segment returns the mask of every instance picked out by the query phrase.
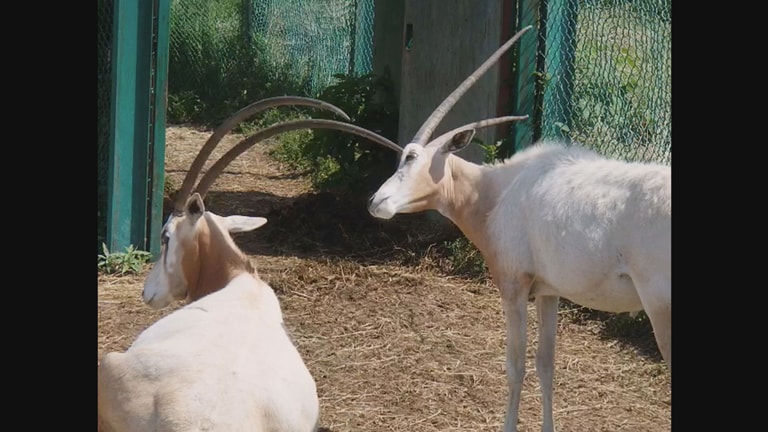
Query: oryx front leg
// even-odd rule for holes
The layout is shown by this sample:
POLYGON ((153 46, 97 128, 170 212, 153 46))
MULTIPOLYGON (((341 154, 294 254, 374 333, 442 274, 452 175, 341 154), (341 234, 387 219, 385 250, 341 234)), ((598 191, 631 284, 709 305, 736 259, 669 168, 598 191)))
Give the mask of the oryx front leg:
POLYGON ((517 432, 519 406, 523 382, 525 375, 525 364, 527 320, 527 301, 530 285, 514 277, 511 281, 500 279, 499 282, 503 305, 506 317, 507 331, 506 363, 509 394, 506 416, 504 426, 504 432, 517 432))
POLYGON ((559 297, 555 296, 538 296, 536 300, 538 315, 539 326, 538 347, 536 358, 536 369, 540 384, 542 395, 543 409, 542 413, 543 419, 542 432, 554 432, 553 411, 553 381, 555 348, 557 321, 557 314, 559 297))

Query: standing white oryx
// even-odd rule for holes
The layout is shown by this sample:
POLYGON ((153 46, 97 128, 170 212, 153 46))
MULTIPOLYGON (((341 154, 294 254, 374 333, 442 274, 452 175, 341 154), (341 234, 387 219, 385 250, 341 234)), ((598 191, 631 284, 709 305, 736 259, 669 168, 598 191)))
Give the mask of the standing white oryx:
POLYGON ((527 301, 535 299, 539 322, 539 343, 535 362, 543 397, 543 432, 554 432, 552 404, 554 357, 558 302, 561 296, 589 308, 612 312, 633 312, 645 310, 651 322, 662 355, 671 371, 671 168, 663 165, 632 163, 606 159, 584 148, 546 143, 537 144, 500 163, 485 165, 471 163, 451 154, 469 143, 476 129, 518 119, 513 117, 490 119, 455 129, 431 141, 431 135, 447 112, 476 80, 531 26, 517 33, 443 101, 422 126, 410 143, 404 147, 397 170, 370 199, 367 210, 377 218, 388 219, 399 213, 409 213, 433 209, 450 219, 481 252, 500 291, 507 322, 507 369, 509 396, 504 431, 511 432, 517 429, 519 403, 525 368, 527 301))
POLYGON ((207 158, 224 135, 245 118, 265 109, 281 105, 305 105, 330 110, 347 119, 340 109, 320 101, 298 97, 278 97, 257 102, 236 113, 214 132, 198 154, 176 196, 174 212, 163 227, 161 252, 145 281, 143 300, 155 309, 165 307, 175 299, 188 298, 191 303, 161 319, 143 332, 125 353, 108 353, 98 367, 98 406, 99 430, 103 432, 179 432, 183 431, 260 432, 307 432, 316 430, 319 416, 319 403, 314 380, 284 328, 280 304, 271 287, 261 280, 247 257, 235 244, 229 233, 249 231, 266 224, 265 218, 241 216, 223 217, 204 210, 203 198, 210 185, 235 156, 257 142, 284 131, 308 128, 332 128, 359 134, 390 147, 398 147, 388 140, 381 140, 364 129, 332 120, 296 120, 273 125, 242 141, 208 170, 192 194, 192 187, 207 158))

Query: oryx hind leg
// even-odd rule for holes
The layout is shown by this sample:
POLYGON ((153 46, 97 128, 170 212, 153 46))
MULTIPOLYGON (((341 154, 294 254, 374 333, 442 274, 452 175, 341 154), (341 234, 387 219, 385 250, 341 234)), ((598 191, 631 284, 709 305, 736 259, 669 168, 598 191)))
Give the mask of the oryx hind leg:
POLYGON ((671 280, 659 278, 646 281, 638 280, 633 279, 644 309, 652 325, 657 345, 666 364, 671 372, 671 327, 672 323, 671 312, 671 280))

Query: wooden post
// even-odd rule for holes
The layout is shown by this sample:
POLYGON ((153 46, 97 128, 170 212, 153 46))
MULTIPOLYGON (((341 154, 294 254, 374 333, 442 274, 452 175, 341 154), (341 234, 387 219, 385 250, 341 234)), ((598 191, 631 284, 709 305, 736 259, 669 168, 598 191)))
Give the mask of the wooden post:
MULTIPOLYGON (((431 112, 470 74, 494 52, 498 49, 501 32, 503 0, 474 1, 456 0, 405 0, 405 28, 411 26, 413 35, 412 45, 407 49, 403 46, 400 99, 399 142, 406 145, 431 112)), ((496 116, 497 111, 499 84, 499 68, 498 63, 485 73, 448 113, 435 131, 433 137, 466 123, 496 116)), ((479 146, 472 144, 457 155, 471 161, 482 162, 484 153, 479 146)), ((477 130, 477 137, 488 144, 496 141, 496 127, 477 130)))
POLYGON ((381 76, 388 73, 392 81, 394 93, 395 103, 400 104, 401 73, 405 26, 404 20, 405 0, 375 0, 374 5, 373 57, 373 72, 377 75, 381 76))

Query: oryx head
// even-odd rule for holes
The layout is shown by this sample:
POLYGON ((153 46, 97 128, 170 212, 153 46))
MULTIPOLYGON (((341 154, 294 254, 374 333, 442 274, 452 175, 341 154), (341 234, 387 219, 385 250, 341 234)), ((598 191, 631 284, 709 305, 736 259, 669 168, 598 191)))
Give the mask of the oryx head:
POLYGON ((340 109, 330 104, 311 98, 286 96, 261 100, 246 107, 234 114, 215 130, 195 158, 175 198, 174 210, 161 230, 161 251, 146 279, 142 295, 144 302, 155 308, 165 307, 173 300, 187 298, 194 300, 224 286, 206 287, 199 286, 199 278, 204 264, 200 258, 200 250, 204 247, 211 249, 211 242, 224 254, 230 254, 235 261, 240 259, 244 266, 249 266, 242 253, 232 240, 230 233, 254 230, 266 223, 266 219, 259 217, 235 216, 222 217, 205 210, 203 199, 210 186, 229 163, 258 142, 283 132, 301 129, 335 129, 359 135, 395 150, 400 150, 396 144, 374 133, 354 125, 333 120, 317 119, 305 119, 282 122, 259 131, 235 145, 207 170, 193 191, 194 184, 210 154, 225 135, 246 118, 269 108, 285 105, 303 105, 328 110, 348 120, 348 116, 340 109))
POLYGON ((457 103, 460 98, 483 74, 495 64, 498 60, 531 26, 520 31, 502 46, 456 88, 436 109, 424 123, 409 144, 403 147, 398 167, 395 172, 369 199, 368 210, 375 217, 386 219, 392 218, 396 213, 412 213, 436 207, 435 200, 445 176, 448 159, 451 154, 466 147, 474 136, 476 129, 528 118, 528 116, 507 116, 483 120, 462 126, 448 132, 430 141, 432 134, 449 110, 457 103))

